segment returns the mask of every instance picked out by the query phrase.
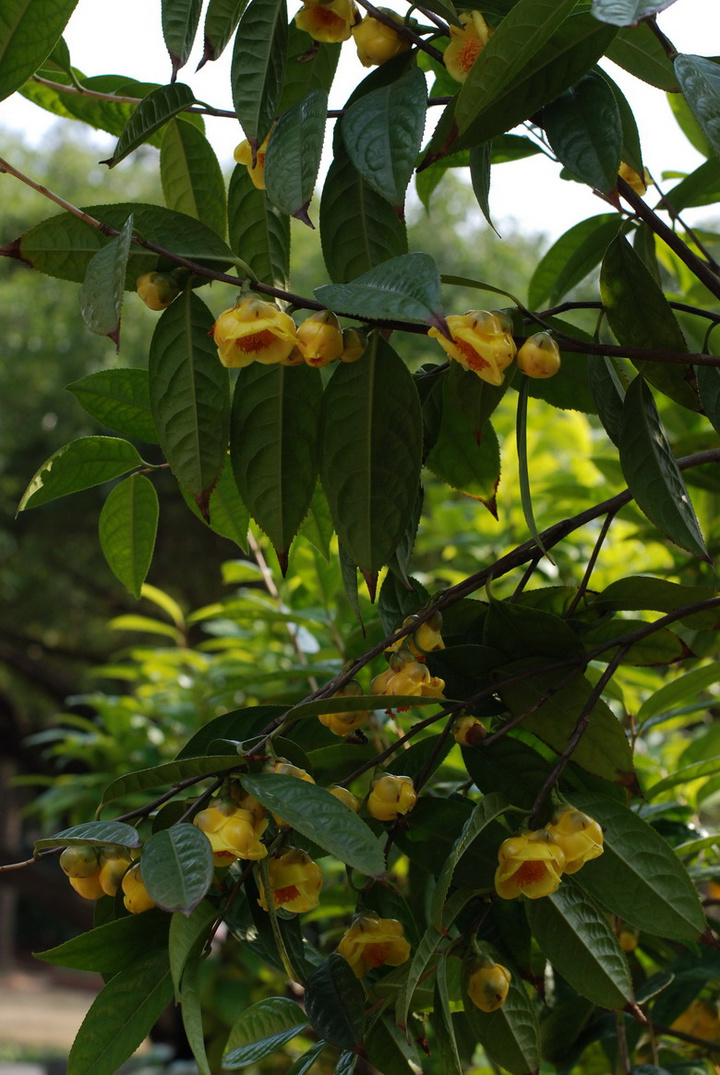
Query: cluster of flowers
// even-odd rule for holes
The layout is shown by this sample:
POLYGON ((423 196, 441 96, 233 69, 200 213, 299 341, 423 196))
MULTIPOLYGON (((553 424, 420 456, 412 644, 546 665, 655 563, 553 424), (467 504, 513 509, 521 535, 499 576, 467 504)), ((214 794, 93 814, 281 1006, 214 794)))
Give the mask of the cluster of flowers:
POLYGON ((521 832, 503 842, 498 851, 499 864, 495 876, 495 890, 501 898, 511 900, 523 894, 531 899, 541 898, 556 891, 564 874, 574 874, 587 862, 603 854, 603 832, 598 822, 569 805, 556 810, 551 822, 543 829, 521 832))
MULTIPOLYGON (((371 684, 371 694, 385 696, 402 695, 444 698, 445 681, 440 678, 432 676, 425 662, 427 654, 445 648, 441 633, 442 615, 436 611, 431 617, 417 626, 414 631, 398 640, 386 649, 390 666, 374 678, 371 684)), ((417 620, 419 616, 413 615, 405 618, 401 626, 406 629, 417 620)))
POLYGON ((95 900, 107 895, 114 897, 118 889, 122 888, 124 905, 130 913, 140 913, 155 906, 149 896, 142 880, 139 863, 133 864, 131 856, 125 848, 107 845, 100 847, 85 843, 78 843, 65 848, 60 857, 60 865, 75 890, 86 899, 95 900))
POLYGON ((559 347, 548 332, 538 332, 527 338, 518 351, 513 336, 511 318, 502 311, 473 310, 461 315, 449 315, 446 320, 452 338, 446 338, 435 325, 428 330, 428 335, 436 339, 448 356, 458 362, 464 369, 472 372, 491 385, 500 386, 504 379, 503 371, 516 359, 518 368, 530 378, 549 378, 558 372, 561 363, 559 347))

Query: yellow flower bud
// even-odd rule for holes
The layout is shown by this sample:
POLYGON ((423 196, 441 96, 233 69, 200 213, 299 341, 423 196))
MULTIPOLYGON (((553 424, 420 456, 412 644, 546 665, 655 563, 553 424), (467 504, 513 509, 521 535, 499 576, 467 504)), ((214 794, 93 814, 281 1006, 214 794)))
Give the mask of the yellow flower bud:
POLYGON ((385 692, 386 695, 412 695, 424 697, 435 697, 442 698, 445 684, 441 678, 432 676, 427 666, 416 661, 409 661, 389 678, 385 692))
POLYGON ((387 687, 389 682, 395 673, 391 668, 388 668, 371 680, 371 694, 376 695, 385 695, 387 692, 387 687))
POLYGON ((564 872, 568 874, 575 874, 583 864, 603 854, 603 832, 598 822, 569 805, 556 811, 550 824, 546 827, 557 845, 561 847, 565 857, 564 872))
POLYGON ((467 370, 471 371, 488 383, 499 387, 504 382, 503 370, 511 364, 516 354, 516 347, 511 333, 506 330, 505 323, 498 315, 487 311, 471 311, 463 315, 450 315, 446 320, 452 339, 448 339, 434 326, 428 330, 428 335, 436 339, 445 352, 467 370))
POLYGON ((104 893, 114 897, 120 885, 125 872, 131 864, 130 854, 123 848, 104 848, 100 855, 100 867, 98 875, 98 879, 104 893))
POLYGON ((565 853, 546 829, 528 832, 522 832, 504 841, 498 851, 499 865, 495 875, 495 890, 502 899, 514 899, 522 893, 532 900, 551 894, 558 888, 565 863, 565 853))
POLYGON ((213 859, 216 866, 227 866, 237 859, 257 860, 267 856, 267 848, 259 841, 269 822, 263 817, 256 817, 249 809, 242 809, 229 800, 217 800, 214 804, 197 814, 193 823, 204 832, 210 842, 213 852, 213 859))
POLYGON ((340 356, 340 360, 346 363, 353 363, 361 358, 364 354, 367 347, 367 340, 364 334, 358 330, 353 328, 348 328, 343 330, 343 350, 340 356))
POLYGON ((66 875, 71 878, 87 878, 97 874, 99 867, 98 849, 92 845, 85 844, 67 846, 60 855, 59 864, 66 875))
POLYGON ((720 1037, 720 1020, 717 1002, 704 999, 696 998, 682 1014, 671 1024, 670 1029, 709 1041, 717 1041, 720 1037))
POLYGON ((361 803, 357 796, 356 796, 346 788, 340 785, 331 785, 327 790, 335 797, 355 813, 359 811, 361 803))
MULTIPOLYGON (((373 17, 368 15, 357 25, 353 27, 352 32, 357 48, 358 57, 363 66, 367 67, 384 63, 411 48, 411 41, 384 23, 373 17)), ((403 20, 398 14, 387 8, 377 9, 400 25, 403 25, 403 20)))
POLYGON ((360 19, 359 12, 352 0, 303 0, 303 6, 295 16, 295 25, 309 34, 314 40, 322 42, 341 42, 351 38, 352 28, 360 19))
MULTIPOLYGON (((289 849, 269 861, 268 865, 270 886, 274 905, 294 913, 300 913, 311 910, 318 906, 320 893, 322 886, 322 873, 319 866, 303 851, 296 849, 289 849)), ((268 910, 265 891, 261 890, 261 894, 258 901, 263 910, 268 910)))
POLYGON ((464 716, 457 720, 453 726, 453 734, 456 742, 460 745, 466 747, 476 746, 485 739, 487 735, 487 731, 483 723, 478 719, 472 716, 464 716))
POLYGON ((305 319, 297 328, 297 347, 306 363, 310 366, 318 368, 326 366, 339 358, 343 350, 343 342, 342 333, 337 316, 331 310, 322 310, 314 313, 305 319))
POLYGON ((451 42, 444 51, 445 66, 452 78, 461 83, 465 81, 472 66, 493 32, 479 11, 473 11, 459 14, 461 27, 450 25, 451 42))
POLYGON ((253 164, 252 151, 249 141, 245 140, 236 146, 233 155, 236 163, 245 166, 254 186, 260 190, 265 190, 264 171, 265 158, 270 136, 270 132, 257 149, 255 165, 253 164))
POLYGON ((538 379, 552 377, 559 371, 561 363, 560 351, 556 342, 547 332, 539 332, 526 339, 517 354, 517 367, 529 377, 538 379))
MULTIPOLYGON (((360 711, 321 714, 317 715, 320 723, 327 727, 336 735, 345 736, 362 725, 369 715, 369 710, 358 710, 360 711)), ((343 687, 333 693, 332 698, 349 697, 359 697, 363 695, 362 687, 357 681, 351 680, 343 687)))
POLYGON ((626 182, 637 194, 642 195, 646 192, 647 188, 652 182, 650 175, 647 169, 643 169, 643 178, 625 162, 621 162, 618 172, 618 176, 626 182))
POLYGON ((102 897, 105 893, 99 879, 99 870, 90 877, 67 877, 71 885, 83 898, 90 900, 96 900, 102 897))
POLYGON ((407 961, 410 955, 410 945, 405 937, 402 924, 398 920, 381 918, 371 912, 365 912, 354 919, 353 923, 344 934, 336 951, 345 958, 355 974, 359 978, 380 966, 386 965, 396 967, 407 961))
POLYGON ((124 876, 122 880, 123 901, 126 909, 132 914, 142 913, 156 906, 154 902, 150 897, 143 882, 139 863, 131 868, 124 876))
POLYGON ((248 296, 235 306, 223 312, 215 322, 212 333, 221 363, 230 368, 245 367, 255 360, 265 364, 278 363, 289 356, 297 342, 296 328, 292 318, 274 306, 254 296, 248 296))
POLYGON ((476 962, 467 979, 467 987, 468 995, 473 1004, 480 1010, 488 1013, 498 1010, 504 1003, 507 997, 512 976, 505 967, 488 959, 481 959, 476 962))
POLYGON ((147 307, 154 311, 159 311, 168 307, 180 292, 180 288, 175 277, 171 273, 149 272, 137 277, 136 286, 137 293, 147 307))
POLYGON ((416 803, 418 798, 411 778, 407 776, 398 776, 391 774, 385 774, 373 780, 367 803, 368 812, 375 818, 382 821, 392 821, 412 810, 416 803))
POLYGON ((410 650, 416 655, 424 655, 430 652, 446 648, 441 634, 442 622, 442 616, 440 612, 435 612, 430 618, 418 626, 412 636, 410 643, 410 650))
POLYGON ((638 933, 636 929, 624 924, 618 935, 618 940, 621 950, 627 953, 634 951, 638 944, 638 933))

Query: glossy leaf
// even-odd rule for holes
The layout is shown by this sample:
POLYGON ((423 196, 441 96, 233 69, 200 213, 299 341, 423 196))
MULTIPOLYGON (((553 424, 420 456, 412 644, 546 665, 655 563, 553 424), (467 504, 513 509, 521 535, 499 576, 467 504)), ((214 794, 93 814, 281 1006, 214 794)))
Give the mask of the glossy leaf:
POLYGON ((495 1063, 513 1075, 527 1075, 538 1070, 540 1062, 539 1033, 535 1009, 527 995, 523 981, 517 975, 513 975, 506 1001, 497 1011, 490 1013, 481 1012, 473 1006, 469 999, 465 1001, 465 1016, 476 1039, 495 1063))
POLYGON ((626 480, 637 505, 668 539, 694 555, 704 559, 709 558, 701 530, 680 471, 667 439, 650 390, 641 377, 636 377, 626 393, 619 449, 621 466, 626 480))
POLYGON ((68 968, 111 975, 131 966, 155 948, 166 948, 168 918, 161 911, 152 911, 139 915, 132 915, 117 919, 98 926, 46 951, 33 953, 34 959, 68 968))
POLYGON ((182 83, 175 83, 168 86, 163 86, 150 92, 141 102, 129 120, 119 138, 112 157, 100 163, 105 163, 111 168, 115 166, 142 144, 161 127, 179 113, 190 107, 196 100, 190 87, 182 83))
POLYGON ((120 320, 127 265, 133 230, 133 217, 131 213, 117 238, 112 239, 93 256, 88 266, 84 282, 79 294, 80 309, 86 325, 92 332, 110 337, 119 349, 120 320))
POLYGON ((636 927, 657 936, 689 941, 695 940, 705 927, 705 917, 697 892, 684 867, 667 842, 633 811, 605 797, 584 793, 572 795, 572 804, 599 822, 604 832, 604 851, 601 857, 585 864, 577 876, 577 882, 608 909, 636 927))
POLYGON ((625 70, 649 84, 671 93, 677 93, 679 88, 673 65, 660 42, 646 21, 638 25, 621 29, 606 50, 606 56, 625 70))
POLYGON ((418 252, 408 254, 386 261, 346 284, 325 285, 314 290, 319 302, 337 312, 352 316, 383 320, 420 321, 429 324, 440 324, 443 316, 440 300, 440 280, 436 264, 430 255, 418 252))
POLYGON ((362 1041, 365 1024, 363 988, 347 961, 340 955, 334 953, 310 975, 305 984, 305 1002, 308 1019, 320 1037, 341 1049, 350 1049, 362 1041))
POLYGON ((98 421, 122 436, 151 443, 156 442, 156 432, 150 409, 149 385, 147 371, 139 368, 114 368, 96 371, 68 385, 66 389, 73 394, 86 412, 98 421))
POLYGON ((162 0, 162 26, 164 41, 171 59, 173 71, 173 83, 178 70, 187 63, 196 36, 203 0, 162 0))
POLYGON ((206 775, 216 775, 238 767, 240 759, 236 756, 208 755, 209 756, 187 757, 148 768, 127 773, 113 780, 104 790, 100 803, 101 807, 120 798, 135 795, 141 792, 167 785, 172 785, 193 777, 201 778, 206 775))
POLYGON ((597 905, 569 880, 562 883, 557 891, 541 901, 527 901, 526 911, 533 935, 545 955, 559 974, 580 994, 602 1007, 612 1009, 622 1008, 632 999, 633 989, 627 962, 612 928, 597 905))
POLYGON ((240 21, 234 42, 231 75, 232 96, 238 119, 247 137, 253 145, 259 145, 270 130, 277 113, 277 106, 283 82, 287 43, 287 13, 285 0, 251 0, 240 21))
POLYGON ((688 55, 678 55, 674 61, 674 68, 682 91, 696 119, 716 154, 720 154, 720 66, 716 61, 702 56, 688 55))
POLYGON ((390 84, 378 88, 362 96, 347 108, 342 118, 341 131, 350 160, 368 185, 397 209, 403 206, 406 189, 410 180, 421 144, 426 116, 427 89, 424 74, 416 66, 390 84))
POLYGON ((184 970, 189 960, 197 956, 208 939, 213 924, 218 916, 217 908, 209 901, 203 900, 189 915, 179 912, 172 914, 169 927, 168 948, 170 967, 176 994, 180 995, 184 970))
POLYGON ((168 208, 200 220, 220 236, 224 236, 226 231, 226 204, 225 183, 216 155, 204 134, 194 126, 180 119, 172 119, 165 128, 160 155, 160 173, 165 201, 168 208))
POLYGON ((18 506, 18 512, 32 508, 66 495, 98 485, 127 473, 143 463, 138 451, 127 441, 118 438, 97 436, 80 438, 59 449, 37 471, 24 493, 18 506))
MULTIPOLYGON (((627 99, 619 87, 604 70, 598 67, 597 72, 612 91, 619 114, 621 129, 621 157, 623 162, 629 166, 641 177, 644 173, 643 162, 639 131, 634 113, 627 99)), ((641 226, 649 231, 646 225, 641 226)))
POLYGON ((151 953, 128 968, 117 973, 95 999, 85 1017, 72 1046, 68 1060, 68 1075, 114 1075, 117 1070, 139 1047, 172 998, 172 986, 166 950, 159 953, 151 953))
POLYGON ((318 89, 329 92, 332 85, 341 51, 341 44, 312 41, 308 42, 308 35, 291 21, 288 30, 287 56, 282 93, 278 108, 279 115, 300 103, 312 92, 318 89))
POLYGON ((330 278, 340 284, 353 280, 376 265, 406 253, 408 247, 406 227, 387 201, 372 190, 352 164, 343 147, 336 147, 334 159, 325 179, 320 207, 320 227, 323 257, 330 278))
POLYGON ((676 0, 592 0, 592 14, 598 19, 619 26, 631 26, 643 19, 656 14, 672 5, 676 0))
POLYGON ((245 166, 239 165, 234 170, 231 177, 228 194, 228 225, 230 245, 247 264, 258 281, 282 288, 286 285, 289 273, 290 232, 288 217, 277 212, 268 199, 265 191, 259 190, 254 186, 245 166))
POLYGON ((224 50, 234 33, 240 18, 247 4, 247 0, 210 0, 206 11, 204 27, 204 47, 203 56, 198 68, 202 67, 206 62, 217 60, 224 50))
POLYGON ((343 862, 365 874, 375 875, 383 873, 384 863, 380 846, 369 827, 325 789, 293 777, 280 774, 266 773, 243 777, 243 786, 270 810, 280 816, 293 828, 343 862))
POLYGON ((292 541, 310 505, 317 484, 319 420, 322 386, 320 372, 306 366, 295 368, 255 363, 240 371, 236 384, 233 402, 231 428, 231 460, 236 482, 243 502, 254 519, 270 538, 281 560, 285 561, 292 541))
POLYGON ((230 405, 228 373, 219 361, 214 343, 208 335, 214 322, 213 315, 196 295, 188 289, 161 315, 151 341, 149 360, 151 405, 160 445, 176 477, 201 506, 205 505, 224 465, 229 433, 230 405))
POLYGON ((136 598, 140 599, 142 586, 151 565, 156 536, 159 510, 157 493, 151 481, 143 475, 133 474, 113 488, 103 506, 100 517, 99 526, 100 543, 107 562, 114 574, 136 598))
POLYGON ((543 110, 543 122, 550 145, 561 162, 579 179, 602 192, 608 193, 615 188, 618 169, 621 161, 622 135, 620 115, 613 91, 601 75, 591 72, 578 81, 543 110))
POLYGON ((379 336, 374 335, 364 357, 354 364, 340 364, 325 391, 323 402, 323 436, 321 454, 321 480, 340 541, 352 560, 368 573, 374 573, 389 560, 402 538, 413 512, 420 478, 422 431, 420 406, 413 380, 402 360, 379 336))
POLYGON ((4 100, 24 83, 42 63, 56 45, 76 5, 77 0, 3 0, 0 16, 0 100, 4 100))
POLYGON ((432 924, 439 933, 443 931, 443 910, 455 867, 466 851, 487 825, 502 815, 509 805, 502 795, 492 794, 484 797, 475 807, 454 844, 451 853, 444 861, 438 873, 430 907, 430 918, 432 924))
POLYGON ((601 214, 580 222, 569 229, 552 245, 539 262, 532 276, 529 287, 529 302, 531 309, 538 310, 545 303, 554 306, 600 264, 608 245, 617 235, 618 219, 616 214, 601 214))
POLYGON ((282 114, 273 130, 266 155, 264 175, 268 196, 273 204, 282 212, 308 223, 307 208, 312 197, 319 169, 325 131, 327 107, 327 93, 321 89, 315 89, 303 101, 282 114))
POLYGON ((194 759, 208 752, 213 741, 224 738, 242 741, 260 733, 263 728, 272 723, 285 712, 285 707, 274 705, 262 705, 237 709, 210 720, 191 736, 177 755, 176 761, 194 759))
POLYGON ((149 895, 160 908, 167 911, 188 914, 197 906, 207 893, 214 875, 213 852, 207 836, 196 826, 190 823, 182 823, 156 832, 144 843, 142 855, 142 878, 149 895))
POLYGON ((308 1023, 308 1018, 296 1002, 286 997, 267 997, 243 1011, 231 1028, 222 1062, 223 1069, 233 1070, 254 1063, 272 1054, 304 1030, 308 1023))
POLYGON ((62 830, 51 837, 36 841, 34 845, 36 849, 65 846, 79 843, 88 843, 98 846, 109 844, 115 844, 123 847, 134 848, 139 847, 141 842, 136 829, 122 822, 112 821, 88 822, 62 830))

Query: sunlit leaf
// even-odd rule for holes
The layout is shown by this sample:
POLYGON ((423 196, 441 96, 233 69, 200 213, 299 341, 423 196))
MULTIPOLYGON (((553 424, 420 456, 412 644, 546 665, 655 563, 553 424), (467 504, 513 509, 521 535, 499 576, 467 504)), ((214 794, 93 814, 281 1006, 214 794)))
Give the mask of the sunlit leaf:
POLYGON ((22 85, 25 81, 42 63, 57 43, 76 5, 77 0, 3 0, 0 12, 0 100, 5 99, 22 85))
POLYGON ((71 442, 53 454, 40 468, 30 482, 18 506, 18 512, 46 503, 59 497, 92 487, 127 473, 144 462, 134 446, 123 439, 111 437, 84 437, 71 442))
POLYGON ((241 18, 234 41, 231 76, 232 96, 238 119, 247 137, 253 145, 259 145, 268 133, 277 113, 277 106, 283 82, 287 41, 287 13, 285 0, 251 0, 241 18))
POLYGON ((202 6, 202 0, 162 0, 162 27, 164 40, 172 63, 173 73, 173 83, 178 70, 185 65, 188 59, 195 39, 202 6))
POLYGON ((157 494, 151 481, 143 475, 134 474, 115 486, 104 503, 99 522, 100 543, 109 566, 116 576, 137 599, 141 596, 141 588, 151 564, 156 535, 159 509, 157 494))
POLYGON ((175 83, 168 86, 164 86, 152 91, 144 98, 131 117, 119 138, 112 157, 100 163, 106 163, 110 168, 114 167, 144 142, 156 131, 180 112, 184 111, 194 103, 195 98, 191 88, 182 83, 175 83))
POLYGON ((204 134, 194 126, 180 119, 172 119, 165 127, 160 156, 160 173, 165 201, 168 208, 200 220, 220 236, 224 236, 226 231, 226 206, 225 183, 216 155, 204 134))

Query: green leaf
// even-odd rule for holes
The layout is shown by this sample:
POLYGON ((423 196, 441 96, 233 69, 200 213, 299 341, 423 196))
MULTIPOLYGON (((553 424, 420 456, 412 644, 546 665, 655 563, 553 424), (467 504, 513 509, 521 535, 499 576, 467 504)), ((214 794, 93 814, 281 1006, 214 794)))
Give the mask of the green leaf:
MULTIPOLYGON (((687 348, 683 334, 664 294, 639 256, 624 236, 618 235, 609 245, 602 263, 600 282, 600 291, 609 325, 621 346, 686 352, 687 348)), ((691 367, 681 364, 637 360, 633 363, 640 373, 655 387, 675 401, 695 412, 700 408, 697 394, 688 381, 691 367)))
MULTIPOLYGON (((321 699, 310 702, 298 704, 288 711, 288 720, 304 719, 325 713, 334 712, 342 713, 355 712, 379 706, 378 699, 372 696, 362 695, 358 696, 321 699)), ((431 698, 409 695, 393 695, 393 707, 402 706, 422 707, 428 705, 438 705, 446 703, 446 699, 431 698)), ((401 752, 400 758, 404 758, 408 752, 401 752)))
POLYGON ((176 761, 197 760, 198 756, 208 752, 212 742, 222 738, 244 740, 260 733, 262 729, 273 722, 286 711, 286 707, 277 705, 262 705, 237 709, 210 720, 191 736, 177 755, 176 761))
POLYGON ((137 107, 120 136, 111 158, 101 162, 112 168, 142 144, 161 127, 175 116, 189 108, 196 100, 190 87, 182 83, 175 83, 167 86, 162 86, 148 94, 137 107))
POLYGON ((643 702, 637 714, 638 725, 644 724, 655 716, 669 714, 685 704, 696 702, 701 693, 718 682, 720 678, 720 661, 714 661, 708 665, 695 669, 664 685, 643 702))
POLYGON ((413 512, 420 478, 422 424, 419 400, 413 380, 405 365, 393 349, 375 333, 363 358, 354 364, 340 364, 325 391, 323 402, 323 439, 321 453, 321 479, 340 541, 352 560, 368 573, 372 573, 388 562, 403 536, 413 512))
POLYGON ((715 775, 720 771, 720 756, 706 760, 697 762, 677 768, 673 773, 653 784, 645 790, 646 800, 651 801, 666 791, 681 784, 685 784, 691 781, 715 775))
POLYGON ((692 554, 703 559, 709 559, 703 536, 680 471, 667 439, 651 393, 642 377, 636 377, 626 392, 619 448, 620 460, 624 476, 637 505, 650 521, 669 539, 692 554))
POLYGON ((40 849, 87 843, 97 846, 112 844, 124 847, 135 848, 140 847, 140 840, 136 829, 122 822, 110 821, 98 821, 86 823, 62 830, 52 837, 40 839, 35 842, 35 850, 40 849))
POLYGON ((621 159, 622 135, 620 115, 613 91, 600 74, 590 71, 543 110, 543 122, 550 145, 561 162, 582 181, 606 194, 615 189, 621 159))
MULTIPOLYGON (((323 1041, 319 1041, 310 1049, 296 1060, 287 1071, 286 1075, 307 1075, 315 1063, 320 1057, 325 1048, 327 1043, 323 1041)), ((351 1054, 354 1060, 358 1059, 355 1054, 351 1054)))
POLYGON ((716 159, 711 159, 705 162, 683 179, 667 193, 666 197, 678 212, 688 207, 710 204, 720 200, 720 161, 716 159))
POLYGON ((491 177, 492 150, 493 142, 488 141, 472 147, 469 156, 470 173, 472 188, 479 206, 487 222, 495 230, 490 215, 489 196, 491 177))
POLYGON ((604 831, 604 852, 599 858, 584 865, 577 875, 577 882, 604 906, 636 927, 653 935, 675 940, 694 941, 705 928, 705 917, 697 892, 686 870, 665 840, 634 812, 614 801, 598 795, 577 794, 573 796, 573 805, 598 821, 604 831))
POLYGON ((667 94, 667 99, 676 121, 690 143, 704 156, 708 158, 712 157, 713 150, 708 139, 694 115, 685 97, 679 92, 667 94))
POLYGON ((237 117, 251 145, 259 145, 269 132, 277 114, 277 106, 283 83, 287 43, 287 16, 285 0, 251 0, 240 21, 234 42, 231 73, 232 96, 237 117))
POLYGON ((173 70, 173 83, 178 70, 185 65, 189 57, 195 39, 202 6, 202 0, 162 0, 162 26, 164 41, 171 59, 173 70))
POLYGON ((327 93, 321 89, 315 89, 304 100, 281 115, 274 128, 266 154, 264 175, 268 196, 273 204, 282 212, 308 223, 307 208, 312 197, 319 169, 327 118, 327 93))
POLYGON ((463 749, 463 756, 469 775, 484 794, 499 790, 511 803, 531 810, 537 795, 550 773, 550 765, 540 754, 522 741, 507 735, 487 746, 483 745, 481 749, 467 748, 463 749))
POLYGON ((352 164, 343 147, 336 147, 334 159, 324 182, 320 208, 320 229, 323 255, 329 276, 334 282, 345 283, 385 261, 406 254, 408 246, 405 224, 385 199, 372 190, 352 164))
POLYGON ((592 14, 596 19, 618 26, 633 26, 641 20, 658 13, 673 4, 676 0, 592 0, 592 14))
POLYGON ((131 967, 117 973, 94 1000, 75 1038, 68 1058, 68 1075, 114 1075, 117 1070, 139 1047, 172 998, 172 985, 166 951, 149 954, 131 967))
POLYGON ((232 541, 243 550, 247 550, 247 538, 250 521, 250 515, 239 494, 231 466, 227 464, 223 469, 218 480, 211 493, 206 519, 192 497, 183 492, 185 500, 195 516, 216 533, 232 541))
POLYGON ((278 107, 278 114, 282 114, 290 108, 302 102, 313 91, 319 89, 330 92, 341 51, 341 44, 309 41, 307 33, 297 27, 293 20, 288 27, 287 58, 282 93, 278 107))
POLYGON ((340 128, 347 152, 353 164, 368 185, 397 209, 403 206, 406 190, 413 172, 423 136, 427 105, 427 87, 423 72, 414 66, 394 82, 365 94, 348 107, 343 115, 340 128))
POLYGON ((464 413, 459 413, 454 405, 452 379, 448 377, 443 387, 443 402, 442 415, 437 437, 426 460, 426 466, 438 477, 454 488, 481 501, 492 514, 496 516, 496 495, 500 477, 500 451, 498 441, 492 424, 488 421, 479 426, 464 413))
POLYGON ((198 70, 207 62, 217 60, 220 56, 234 33, 242 13, 247 5, 247 0, 210 0, 206 13, 204 27, 204 52, 198 70))
POLYGON ((168 948, 170 967, 176 995, 184 993, 183 975, 188 961, 197 957, 208 939, 212 925, 218 919, 218 910, 211 902, 204 900, 188 915, 177 911, 170 918, 168 948))
POLYGON ((605 51, 606 56, 620 67, 647 83, 676 95, 679 89, 673 66, 662 45, 651 29, 649 23, 643 22, 636 26, 621 29, 605 51))
POLYGON ((440 299, 440 279, 434 259, 428 254, 418 252, 403 255, 386 261, 347 284, 330 284, 315 289, 315 295, 322 304, 340 313, 364 318, 384 320, 418 321, 430 324, 441 324, 443 317, 440 299))
POLYGON ((600 214, 576 224, 561 236, 544 255, 535 269, 529 285, 529 304, 531 309, 538 310, 547 301, 550 306, 556 305, 565 295, 579 284, 601 261, 609 244, 617 235, 618 219, 616 214, 600 214))
POLYGON ((617 446, 620 440, 623 421, 623 408, 625 393, 625 388, 618 373, 617 364, 614 360, 605 356, 595 356, 587 364, 588 379, 594 397, 598 415, 611 441, 617 446))
MULTIPOLYGON (((181 760, 172 761, 148 768, 126 773, 112 781, 104 790, 100 803, 100 807, 121 798, 166 785, 177 784, 194 777, 200 778, 207 775, 215 775, 237 768, 241 762, 238 757, 220 755, 185 757, 181 760)), ((221 738, 219 733, 212 738, 221 738)))
POLYGON ((311 543, 322 555, 326 561, 330 561, 330 545, 334 532, 328 503, 320 485, 318 484, 306 516, 300 527, 299 533, 311 543))
POLYGON ((131 915, 111 921, 96 927, 44 952, 33 953, 34 957, 44 962, 70 968, 111 975, 130 967, 155 948, 166 948, 168 917, 161 912, 152 910, 140 915, 131 915))
MULTIPOLYGON (((666 628, 655 629, 652 634, 631 645, 629 649, 625 649, 621 657, 620 664, 658 666, 664 664, 671 664, 688 657, 689 653, 688 647, 677 634, 666 628)), ((630 632, 644 628, 647 624, 642 620, 632 620, 628 618, 595 624, 583 632, 582 640, 590 653, 598 644, 606 647, 597 659, 602 662, 608 662, 617 656, 617 649, 608 644, 616 641, 618 646, 623 646, 623 638, 630 632)))
POLYGON ((215 346, 209 335, 214 322, 213 314, 193 292, 187 288, 159 318, 150 346, 149 366, 151 405, 160 445, 175 475, 201 506, 205 505, 225 463, 230 421, 229 379, 227 371, 219 362, 215 346))
POLYGON ((334 953, 308 977, 305 986, 305 1002, 308 1019, 320 1037, 341 1049, 351 1049, 362 1041, 365 1025, 365 1000, 362 986, 346 960, 340 955, 334 953))
POLYGON ((616 29, 600 24, 583 10, 570 15, 575 3, 569 0, 519 0, 502 21, 474 64, 458 96, 455 114, 461 137, 455 144, 456 149, 486 140, 513 128, 582 77, 603 53, 616 33, 616 29))
POLYGON ((59 449, 37 471, 24 493, 18 507, 18 512, 32 508, 69 494, 89 488, 122 475, 142 464, 142 459, 132 444, 119 438, 100 436, 80 438, 59 449))
POLYGON ((682 91, 692 112, 716 154, 720 154, 720 65, 712 59, 694 55, 677 55, 674 61, 674 68, 682 91))
POLYGON ((465 1003, 465 1016, 476 1039, 494 1062, 513 1075, 527 1075, 538 1070, 540 1062, 539 1031, 534 1007, 527 995, 523 981, 516 973, 511 980, 508 996, 503 1005, 495 1012, 485 1013, 474 1007, 468 997, 465 1003))
POLYGON ((207 836, 194 824, 182 823, 154 833, 143 846, 141 865, 143 881, 150 897, 163 910, 188 914, 198 905, 207 893, 214 875, 213 852, 207 836))
POLYGON ((435 1033, 441 1066, 444 1075, 463 1075, 464 1069, 458 1053, 458 1049, 453 1026, 447 977, 447 958, 441 958, 437 965, 434 998, 435 1033))
POLYGON ((296 1002, 285 997, 269 997, 252 1005, 243 1012, 231 1028, 222 1062, 223 1069, 233 1070, 259 1061, 279 1049, 307 1027, 308 1018, 296 1002))
MULTIPOLYGON (((611 610, 634 611, 649 610, 667 613, 691 604, 708 600, 718 595, 712 586, 683 586, 665 579, 641 575, 635 575, 614 582, 592 598, 588 604, 591 608, 604 612, 611 610)), ((680 621, 699 629, 716 629, 720 624, 718 620, 719 612, 712 610, 687 615, 680 621)))
POLYGON ((319 371, 306 366, 294 368, 278 365, 270 366, 254 363, 240 371, 234 393, 231 424, 231 453, 232 467, 241 498, 254 519, 270 538, 282 563, 286 563, 288 550, 309 507, 317 484, 319 419, 322 394, 322 383, 319 371))
POLYGON ((99 524, 100 543, 108 564, 115 575, 138 600, 141 595, 141 588, 151 564, 156 537, 159 509, 157 493, 151 481, 143 475, 134 474, 115 486, 108 496, 102 508, 99 524))
POLYGON ((173 119, 165 126, 160 155, 160 173, 164 197, 168 208, 200 220, 220 236, 224 236, 226 229, 226 199, 224 179, 216 155, 204 134, 193 125, 180 119, 173 119))
POLYGON ((572 988, 601 1007, 612 1009, 622 1008, 632 999, 633 991, 628 965, 614 933, 603 911, 570 881, 565 881, 556 892, 541 901, 526 901, 526 912, 533 935, 546 957, 572 988))
POLYGON ((0 100, 4 100, 24 83, 42 63, 55 47, 76 5, 77 0, 3 0, 0 16, 0 100))
POLYGON ((120 321, 125 279, 133 228, 133 217, 131 213, 117 238, 111 240, 91 258, 79 296, 82 317, 90 331, 100 335, 107 335, 119 346, 120 321))
POLYGON ((380 847, 373 833, 365 823, 325 789, 290 776, 269 773, 243 777, 243 786, 272 812, 282 817, 287 824, 323 848, 340 861, 365 874, 373 876, 383 873, 384 861, 380 847))
POLYGON ((271 204, 265 191, 255 188, 245 166, 238 165, 232 173, 228 194, 228 224, 230 245, 245 261, 258 281, 278 287, 286 287, 289 272, 290 233, 288 217, 277 212, 271 204))
POLYGON ((181 1013, 184 1030, 200 1075, 212 1075, 208 1060, 205 1043, 201 998, 202 992, 202 964, 200 959, 194 958, 187 963, 182 982, 181 1013))
POLYGON ((147 371, 139 368, 114 368, 96 371, 68 385, 66 389, 73 394, 86 412, 102 424, 123 436, 152 443, 156 442, 156 432, 150 409, 149 385, 147 371))

